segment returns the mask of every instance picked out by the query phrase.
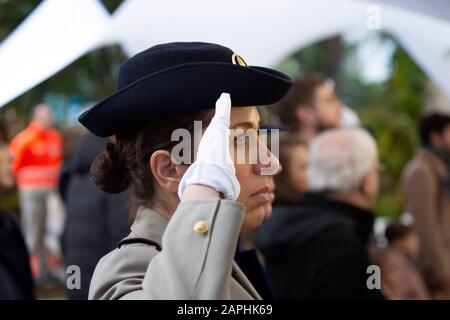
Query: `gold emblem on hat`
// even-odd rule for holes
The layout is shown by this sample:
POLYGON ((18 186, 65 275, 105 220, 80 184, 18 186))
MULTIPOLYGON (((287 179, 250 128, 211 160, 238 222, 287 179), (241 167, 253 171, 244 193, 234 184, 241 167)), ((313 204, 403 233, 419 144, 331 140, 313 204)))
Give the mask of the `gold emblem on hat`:
POLYGON ((248 65, 243 58, 239 55, 235 53, 233 53, 232 58, 232 63, 236 65, 243 66, 248 66, 248 65))

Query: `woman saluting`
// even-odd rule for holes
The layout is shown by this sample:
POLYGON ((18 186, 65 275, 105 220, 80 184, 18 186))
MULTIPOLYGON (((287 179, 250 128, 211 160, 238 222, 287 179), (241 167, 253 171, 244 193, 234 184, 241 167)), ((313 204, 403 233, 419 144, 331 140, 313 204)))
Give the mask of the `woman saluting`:
POLYGON ((119 68, 118 91, 80 116, 80 122, 97 136, 113 136, 114 143, 108 143, 104 152, 97 157, 91 168, 92 180, 106 192, 120 192, 130 188, 133 199, 133 215, 135 219, 128 237, 123 240, 116 249, 101 259, 96 268, 90 287, 90 299, 260 299, 259 294, 233 261, 240 230, 250 230, 256 227, 270 214, 273 197, 272 177, 278 170, 264 171, 264 166, 277 167, 278 161, 262 143, 258 144, 259 155, 262 150, 270 156, 271 164, 248 161, 250 149, 244 139, 234 139, 229 143, 230 129, 259 129, 259 117, 256 105, 271 104, 282 98, 291 86, 290 77, 271 69, 247 66, 242 58, 223 46, 205 43, 170 43, 151 47, 128 60, 119 68), (194 121, 201 121, 205 130, 192 164, 178 163, 171 153, 177 142, 172 141, 171 136, 175 129, 185 129, 193 133, 194 121), (239 163, 232 154, 239 154, 239 150, 245 154, 246 161, 239 163))

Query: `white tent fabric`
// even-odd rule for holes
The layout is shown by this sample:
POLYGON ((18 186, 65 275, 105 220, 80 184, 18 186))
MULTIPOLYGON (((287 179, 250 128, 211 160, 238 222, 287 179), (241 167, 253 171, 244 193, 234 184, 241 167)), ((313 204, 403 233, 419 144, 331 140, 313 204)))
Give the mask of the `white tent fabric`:
POLYGON ((376 2, 380 4, 384 4, 396 6, 400 8, 404 8, 412 11, 424 13, 424 14, 450 21, 450 1, 446 0, 392 0, 376 0, 376 2))
MULTIPOLYGON (((89 51, 99 47, 115 43, 121 45, 127 54, 132 55, 155 44, 173 41, 203 41, 219 43, 231 47, 253 65, 274 65, 295 51, 314 42, 347 30, 358 28, 367 28, 368 6, 377 3, 358 0, 243 0, 193 0, 189 1, 177 0, 158 1, 154 0, 127 0, 110 16, 98 0, 45 0, 0 46, 0 107, 35 85, 43 81, 89 51)), ((450 20, 385 4, 385 0, 379 0, 381 30, 392 33, 402 44, 441 89, 450 97, 450 20)))
POLYGON ((92 0, 47 0, 40 5, 0 46, 0 107, 4 104, 43 81, 86 53, 109 42, 105 31, 109 28, 109 13, 99 2, 92 0))
POLYGON ((169 0, 153 5, 147 0, 129 0, 116 11, 113 22, 115 29, 120 35, 120 41, 127 52, 133 54, 142 50, 154 44, 173 41, 202 41, 219 43, 231 47, 244 57, 251 64, 272 65, 278 62, 289 54, 315 41, 333 35, 341 30, 348 29, 357 24, 365 29, 365 9, 367 5, 358 1, 338 0, 331 1, 323 0, 294 0, 270 1, 258 0, 234 1, 219 1, 197 0, 187 1, 169 0), (344 4, 347 10, 342 10, 344 4), (145 15, 139 13, 145 11, 145 15), (335 12, 339 12, 338 18, 335 12))

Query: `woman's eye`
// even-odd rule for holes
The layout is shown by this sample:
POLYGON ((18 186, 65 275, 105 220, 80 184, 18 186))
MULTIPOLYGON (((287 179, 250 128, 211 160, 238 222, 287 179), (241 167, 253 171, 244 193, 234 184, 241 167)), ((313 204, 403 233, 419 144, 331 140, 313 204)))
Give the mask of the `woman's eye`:
POLYGON ((241 145, 245 145, 245 134, 240 134, 238 135, 237 135, 235 139, 236 143, 236 145, 240 146, 241 145))
POLYGON ((259 141, 260 137, 258 132, 255 133, 246 131, 247 132, 239 133, 241 134, 236 134, 233 138, 233 142, 235 146, 240 146, 242 147, 250 145, 257 145, 258 141, 259 141))

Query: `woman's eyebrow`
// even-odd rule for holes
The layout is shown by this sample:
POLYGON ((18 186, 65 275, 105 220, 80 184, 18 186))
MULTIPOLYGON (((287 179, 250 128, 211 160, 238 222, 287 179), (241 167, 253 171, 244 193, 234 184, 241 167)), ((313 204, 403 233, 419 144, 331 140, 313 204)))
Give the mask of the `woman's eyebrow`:
POLYGON ((258 129, 259 125, 259 124, 254 122, 246 121, 247 122, 243 122, 235 124, 230 128, 233 128, 240 127, 249 128, 258 129))

